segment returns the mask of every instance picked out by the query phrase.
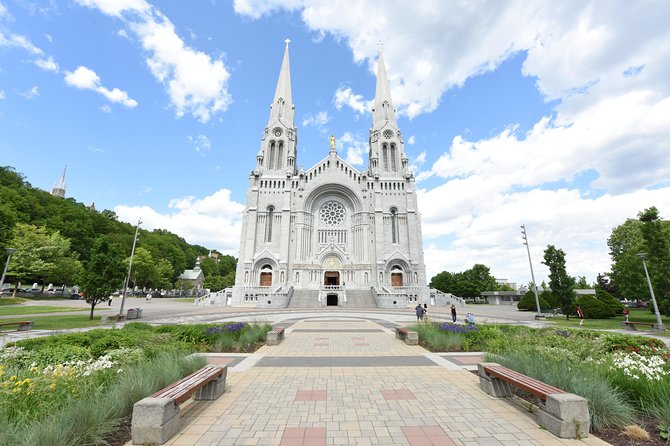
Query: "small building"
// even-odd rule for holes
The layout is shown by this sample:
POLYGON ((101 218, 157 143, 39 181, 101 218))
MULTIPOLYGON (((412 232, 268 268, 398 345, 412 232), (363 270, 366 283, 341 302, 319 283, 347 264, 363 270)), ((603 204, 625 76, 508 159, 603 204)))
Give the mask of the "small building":
POLYGON ((192 288, 194 288, 198 290, 202 288, 204 280, 204 274, 200 267, 196 266, 195 268, 191 269, 184 270, 184 272, 177 278, 180 280, 186 281, 190 283, 192 288))

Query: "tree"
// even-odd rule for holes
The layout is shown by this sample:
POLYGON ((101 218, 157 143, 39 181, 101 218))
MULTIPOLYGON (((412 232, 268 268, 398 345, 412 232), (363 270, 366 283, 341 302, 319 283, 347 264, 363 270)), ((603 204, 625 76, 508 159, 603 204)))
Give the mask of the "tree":
POLYGON ((90 259, 86 263, 84 272, 82 275, 81 288, 84 293, 84 299, 91 306, 90 319, 93 319, 94 308, 99 303, 107 301, 112 293, 122 286, 126 273, 126 269, 123 260, 123 255, 119 246, 111 243, 104 237, 100 237, 95 241, 91 251, 90 259))
POLYGON ((577 289, 592 289, 594 288, 593 284, 589 284, 585 276, 578 276, 576 280, 575 287, 577 289))
POLYGON ((621 298, 638 299, 642 296, 648 295, 646 288, 646 281, 642 265, 640 259, 635 255, 644 250, 644 239, 642 236, 642 225, 641 221, 634 219, 627 219, 624 223, 614 228, 607 242, 612 260, 612 270, 609 275, 611 280, 616 286, 618 292, 617 296, 621 298))
MULTIPOLYGON (((137 247, 134 254, 131 275, 131 280, 134 286, 138 286, 142 288, 147 287, 158 287, 160 280, 160 278, 156 263, 150 252, 145 248, 141 247, 137 247)), ((127 258, 125 262, 127 268, 130 258, 127 258)))
POLYGON ((548 245, 544 252, 544 259, 543 263, 548 266, 550 273, 549 275, 550 281, 549 285, 560 306, 561 310, 568 320, 575 307, 575 295, 574 291, 575 279, 567 274, 566 270, 565 253, 560 249, 555 248, 553 245, 548 245))
POLYGON ((455 273, 444 271, 438 274, 431 279, 430 286, 446 293, 450 293, 462 297, 479 297, 483 291, 499 289, 494 277, 490 273, 489 267, 481 264, 475 264, 473 267, 463 272, 455 273))
POLYGON ((172 288, 172 278, 174 274, 173 267, 171 263, 166 259, 160 259, 157 264, 156 267, 159 279, 159 289, 168 289, 172 288))
POLYGON ((43 290, 47 283, 52 281, 72 283, 81 271, 81 266, 75 255, 70 249, 70 241, 58 232, 50 232, 44 227, 38 227, 23 223, 17 223, 14 228, 14 234, 10 244, 17 250, 12 259, 7 275, 19 280, 40 282, 43 290))
POLYGON ((638 217, 642 225, 641 230, 647 256, 647 266, 659 309, 664 315, 670 315, 670 230, 659 217, 659 212, 654 206, 639 213, 638 217))

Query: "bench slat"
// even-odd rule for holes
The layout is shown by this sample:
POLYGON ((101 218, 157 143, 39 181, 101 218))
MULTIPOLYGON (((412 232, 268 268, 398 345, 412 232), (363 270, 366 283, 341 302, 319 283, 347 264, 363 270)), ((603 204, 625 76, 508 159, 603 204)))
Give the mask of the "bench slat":
POLYGON ((218 367, 207 366, 151 395, 152 398, 170 398, 174 399, 176 404, 180 404, 186 400, 200 388, 205 386, 206 384, 215 379, 223 373, 222 369, 218 367))
POLYGON ((490 376, 501 379, 519 388, 546 400, 547 394, 568 393, 560 389, 552 386, 502 366, 488 366, 483 369, 490 376))

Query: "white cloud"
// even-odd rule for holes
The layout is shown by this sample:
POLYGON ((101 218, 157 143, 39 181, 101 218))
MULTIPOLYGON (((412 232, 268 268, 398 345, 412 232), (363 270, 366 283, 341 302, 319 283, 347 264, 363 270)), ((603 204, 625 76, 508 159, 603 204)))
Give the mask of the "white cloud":
POLYGON ((303 127, 312 126, 316 127, 319 131, 323 132, 327 132, 325 125, 330 121, 330 117, 327 111, 320 111, 314 115, 310 113, 305 114, 302 121, 303 127))
POLYGON ((407 143, 409 145, 414 145, 416 140, 415 136, 413 135, 412 135, 408 138, 407 143))
POLYGON ((143 220, 142 228, 150 230, 157 229, 165 229, 183 237, 190 243, 197 244, 216 249, 226 254, 238 255, 239 242, 242 214, 245 206, 232 200, 230 190, 222 189, 202 199, 187 197, 171 200, 168 207, 173 211, 162 214, 147 206, 116 206, 114 210, 120 220, 135 223, 139 217, 143 220))
POLYGON ((44 53, 44 51, 37 47, 28 39, 25 36, 13 34, 6 34, 0 31, 0 47, 21 48, 36 56, 42 56, 44 53))
POLYGON ((46 71, 50 71, 57 72, 59 68, 58 65, 54 60, 52 56, 47 57, 49 58, 44 59, 44 58, 36 60, 35 63, 38 67, 46 71))
POLYGON ((105 113, 111 113, 112 110, 110 106, 108 105, 104 105, 100 107, 100 110, 105 113))
POLYGON ((37 86, 33 86, 31 89, 18 93, 22 96, 27 99, 33 99, 39 96, 39 89, 37 86))
POLYGON ((335 107, 339 110, 341 110, 343 106, 347 106, 360 115, 370 113, 374 100, 364 100, 363 95, 353 94, 351 87, 340 87, 335 92, 333 100, 335 107))
POLYGON ((13 20, 13 18, 5 6, 1 3, 0 4, 0 19, 9 20, 13 20))
POLYGON ((171 21, 157 9, 143 0, 77 0, 78 4, 98 9, 105 14, 121 19, 127 27, 141 42, 143 48, 147 53, 146 63, 154 77, 164 85, 178 117, 189 113, 202 122, 208 122, 212 115, 226 110, 232 100, 228 90, 228 80, 230 75, 222 59, 213 59, 205 53, 188 47, 177 34, 171 21))
POLYGON ((345 160, 353 166, 360 166, 364 165, 365 159, 368 154, 369 148, 367 139, 362 138, 360 135, 349 133, 351 132, 345 132, 336 142, 339 152, 346 152, 345 160))
POLYGON ((198 135, 194 137, 189 135, 187 138, 187 142, 194 146, 196 152, 205 152, 211 150, 211 142, 209 138, 205 135, 198 135))
POLYGON ((53 38, 52 35, 48 34, 44 34, 44 36, 46 39, 47 40, 51 43, 53 42, 53 38))
POLYGON ((128 93, 117 88, 110 90, 101 85, 101 81, 98 75, 92 70, 84 66, 80 66, 73 72, 65 71, 65 80, 68 85, 75 87, 79 89, 96 91, 104 96, 110 101, 114 103, 119 103, 124 106, 130 108, 134 108, 139 104, 133 99, 129 98, 128 93))
POLYGON ((0 100, 5 99, 6 96, 4 90, 0 89, 0 100))

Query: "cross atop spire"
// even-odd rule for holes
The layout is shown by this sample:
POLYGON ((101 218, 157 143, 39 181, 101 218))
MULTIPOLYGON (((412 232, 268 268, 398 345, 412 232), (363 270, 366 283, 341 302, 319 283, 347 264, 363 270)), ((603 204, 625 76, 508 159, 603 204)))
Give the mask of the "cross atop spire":
POLYGON ((286 45, 287 49, 288 48, 288 44, 292 41, 288 38, 287 37, 284 41, 286 45))
POLYGON ((377 45, 379 48, 379 53, 381 53, 383 48, 384 43, 380 40, 379 40, 377 44, 377 45))

